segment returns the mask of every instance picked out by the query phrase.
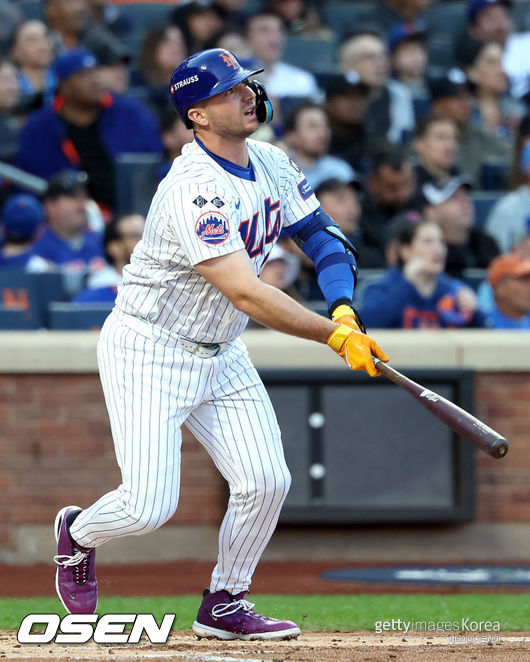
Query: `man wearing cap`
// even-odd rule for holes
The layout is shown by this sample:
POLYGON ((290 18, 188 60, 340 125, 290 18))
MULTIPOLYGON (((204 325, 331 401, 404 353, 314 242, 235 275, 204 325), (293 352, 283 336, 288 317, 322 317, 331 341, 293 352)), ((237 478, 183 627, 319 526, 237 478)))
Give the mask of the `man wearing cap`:
MULTIPOLYGON (((39 229, 45 220, 44 210, 40 202, 33 195, 23 194, 17 194, 10 197, 3 206, 1 217, 2 246, 0 252, 0 267, 24 269, 32 259, 32 246, 39 229)), ((41 259, 36 257, 35 265, 39 264, 43 266, 41 259)))
POLYGON ((451 276, 460 277, 466 268, 474 268, 485 269, 499 252, 495 240, 478 228, 473 227, 474 219, 474 206, 469 194, 470 185, 469 180, 464 177, 453 177, 443 184, 437 185, 431 182, 424 184, 422 188, 423 200, 423 213, 426 219, 435 223, 440 227, 447 246, 446 272, 451 276))
POLYGON ((470 177, 478 187, 483 187, 489 178, 487 173, 488 169, 496 169, 496 188, 503 188, 506 184, 506 173, 512 158, 512 146, 494 133, 482 127, 473 126, 470 122, 471 114, 471 99, 465 74, 459 69, 452 69, 440 76, 432 77, 429 81, 433 112, 438 115, 450 117, 456 124, 458 128, 458 140, 459 148, 456 163, 461 171, 470 177))
POLYGON ((329 124, 325 111, 319 104, 312 102, 306 102, 297 106, 288 116, 285 122, 285 136, 288 154, 304 173, 310 185, 315 189, 326 179, 334 177, 345 182, 351 181, 356 176, 352 168, 345 160, 328 154, 331 135, 329 124))
POLYGON ((54 63, 53 68, 58 84, 57 92, 53 106, 44 108, 31 115, 21 133, 17 164, 22 169, 47 179, 57 172, 68 169, 84 170, 90 177, 89 191, 94 200, 105 209, 112 209, 115 199, 114 162, 121 153, 162 153, 155 117, 135 100, 108 93, 104 88, 100 79, 99 64, 95 56, 85 49, 77 49, 60 56, 54 63))
POLYGON ((48 270, 58 269, 62 271, 80 273, 96 271, 105 265, 100 234, 87 230, 87 192, 88 178, 85 172, 66 171, 57 174, 50 181, 44 197, 44 201, 47 223, 43 232, 33 247, 33 254, 39 256, 46 261, 48 270))
POLYGON ((486 323, 489 328, 499 329, 530 330, 530 260, 519 257, 514 253, 499 256, 493 260, 488 271, 488 279, 494 291, 495 303, 494 308, 486 314, 486 323))
POLYGON ((428 64, 427 37, 426 27, 421 23, 401 23, 394 25, 388 33, 387 38, 391 67, 394 78, 409 89, 414 105, 416 119, 429 108, 429 93, 426 78, 426 73, 428 64))
POLYGON ((345 160, 356 170, 365 171, 366 167, 366 156, 370 150, 373 139, 366 127, 366 116, 369 106, 370 87, 363 82, 357 72, 349 71, 345 73, 335 74, 329 77, 326 83, 325 92, 326 97, 324 107, 327 114, 331 131, 330 154, 337 156, 345 160))

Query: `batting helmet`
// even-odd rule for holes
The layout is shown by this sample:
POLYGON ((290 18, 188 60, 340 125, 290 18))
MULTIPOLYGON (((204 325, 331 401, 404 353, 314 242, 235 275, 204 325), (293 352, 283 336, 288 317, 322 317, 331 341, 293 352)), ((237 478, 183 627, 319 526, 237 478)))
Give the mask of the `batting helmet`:
MULTIPOLYGON (((262 72, 263 68, 251 70, 244 68, 233 54, 228 50, 216 48, 201 51, 190 56, 178 66, 171 77, 169 94, 172 105, 184 122, 187 128, 191 128, 192 124, 187 116, 188 109, 198 102, 209 98, 226 91, 256 74, 262 72)), ((260 122, 269 122, 272 118, 272 108, 263 86, 255 80, 248 83, 256 95, 256 116, 260 122)))

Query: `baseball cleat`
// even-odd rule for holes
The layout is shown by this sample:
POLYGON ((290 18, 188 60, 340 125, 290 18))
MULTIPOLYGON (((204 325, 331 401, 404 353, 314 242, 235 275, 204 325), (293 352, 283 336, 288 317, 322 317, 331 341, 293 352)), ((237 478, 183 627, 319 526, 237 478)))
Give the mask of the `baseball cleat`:
POLYGON ((97 607, 98 597, 98 589, 95 571, 95 550, 83 548, 74 544, 68 533, 67 524, 68 516, 82 511, 76 506, 69 506, 60 510, 56 516, 54 528, 57 545, 57 553, 54 557, 54 561, 57 565, 55 584, 57 593, 64 607, 69 613, 80 614, 94 613, 97 607))
POLYGON ((224 590, 212 593, 207 588, 203 594, 203 599, 197 615, 197 619, 193 624, 192 629, 199 638, 214 638, 224 640, 232 640, 236 639, 249 640, 255 639, 266 640, 281 640, 297 638, 300 633, 300 628, 293 622, 268 618, 254 611, 254 605, 243 598, 245 591, 234 596, 224 590))

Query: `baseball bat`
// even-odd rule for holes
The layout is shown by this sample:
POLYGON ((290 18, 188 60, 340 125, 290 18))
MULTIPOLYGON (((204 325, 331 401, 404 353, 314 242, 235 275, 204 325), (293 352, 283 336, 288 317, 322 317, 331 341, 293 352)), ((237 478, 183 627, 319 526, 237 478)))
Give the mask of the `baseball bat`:
POLYGON ((507 454, 509 447, 507 440, 494 430, 472 415, 452 402, 408 378, 395 369, 374 357, 374 362, 377 368, 382 374, 416 398, 420 403, 434 415, 457 433, 494 458, 502 458, 507 454))

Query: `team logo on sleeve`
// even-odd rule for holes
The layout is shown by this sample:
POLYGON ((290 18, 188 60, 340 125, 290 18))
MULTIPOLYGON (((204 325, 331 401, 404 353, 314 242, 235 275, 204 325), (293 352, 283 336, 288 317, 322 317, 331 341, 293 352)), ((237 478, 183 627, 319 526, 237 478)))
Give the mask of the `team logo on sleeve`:
POLYGON ((229 235, 230 230, 227 218, 222 214, 218 212, 206 212, 200 216, 196 223, 195 230, 198 237, 205 243, 209 245, 217 245, 225 242, 229 235))
POLYGON ((216 196, 216 197, 211 200, 211 201, 217 208, 221 208, 225 204, 223 200, 216 196))
POLYGON ((310 196, 314 194, 314 192, 311 186, 308 182, 307 179, 303 179, 298 185, 298 190, 303 200, 307 200, 310 196))

